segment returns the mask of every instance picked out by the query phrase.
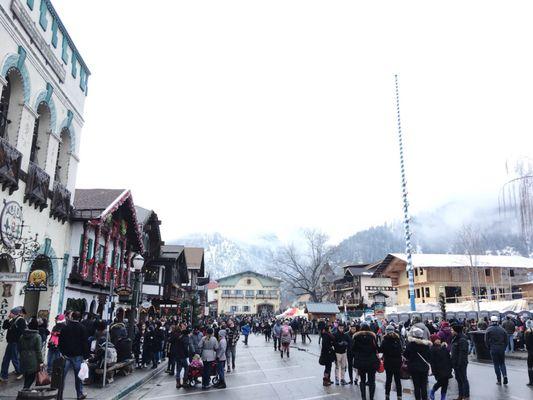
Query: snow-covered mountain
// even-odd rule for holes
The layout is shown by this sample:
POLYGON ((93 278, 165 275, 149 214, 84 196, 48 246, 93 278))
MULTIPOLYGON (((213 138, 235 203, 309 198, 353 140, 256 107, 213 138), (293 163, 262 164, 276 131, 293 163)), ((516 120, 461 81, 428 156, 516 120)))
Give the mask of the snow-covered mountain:
POLYGON ((246 242, 238 240, 231 239, 218 233, 193 234, 172 241, 172 243, 181 245, 203 247, 205 250, 205 261, 207 273, 214 278, 218 278, 247 270, 274 275, 274 271, 272 271, 272 251, 281 244, 279 240, 276 236, 271 234, 258 237, 246 242))

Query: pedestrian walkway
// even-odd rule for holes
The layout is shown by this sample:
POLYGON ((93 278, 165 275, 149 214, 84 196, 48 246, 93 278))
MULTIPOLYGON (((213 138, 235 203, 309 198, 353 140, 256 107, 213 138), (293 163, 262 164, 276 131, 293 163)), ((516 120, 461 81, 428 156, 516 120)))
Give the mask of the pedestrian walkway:
MULTIPOLYGON (((84 391, 87 395, 87 399, 104 400, 117 400, 122 398, 148 381, 166 368, 166 362, 162 362, 158 368, 153 370, 149 368, 141 370, 135 369, 133 373, 127 376, 115 376, 114 382, 103 388, 95 384, 84 387, 84 391)), ((0 400, 5 400, 16 399, 19 390, 23 388, 23 380, 17 381, 14 375, 10 375, 8 383, 0 385, 0 400)), ((65 400, 77 399, 74 381, 74 374, 70 370, 65 384, 64 395, 65 400)))
MULTIPOLYGON (((361 399, 359 388, 355 386, 332 386, 325 389, 322 385, 323 367, 318 364, 319 349, 317 336, 312 336, 312 344, 302 345, 299 337, 296 345, 292 344, 289 359, 280 357, 279 353, 273 351, 273 342, 265 343, 263 336, 250 335, 248 346, 244 346, 241 339, 237 349, 236 371, 226 375, 227 389, 211 389, 204 391, 198 388, 176 390, 175 385, 175 378, 165 374, 161 374, 128 396, 127 400, 168 400, 172 399, 219 400, 273 400, 278 399, 282 400, 361 399)), ((509 360, 508 367, 511 383, 506 387, 496 387, 492 365, 473 362, 469 363, 468 372, 473 399, 502 400, 517 400, 533 398, 533 390, 526 387, 527 373, 525 361, 517 360, 509 360)), ((384 399, 384 386, 385 374, 377 374, 377 387, 375 400, 384 399)), ((412 385, 411 381, 401 381, 407 390, 402 394, 405 400, 413 399, 411 392, 412 385)), ((451 379, 448 399, 457 398, 457 385, 455 379, 451 379)), ((390 398, 395 399, 397 394, 393 391, 390 398)), ((435 381, 430 376, 430 385, 435 381)))

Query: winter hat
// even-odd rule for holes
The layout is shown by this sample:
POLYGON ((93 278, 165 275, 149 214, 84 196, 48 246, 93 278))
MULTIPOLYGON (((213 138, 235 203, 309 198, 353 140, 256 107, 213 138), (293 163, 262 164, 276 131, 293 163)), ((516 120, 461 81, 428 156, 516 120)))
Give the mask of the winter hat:
POLYGON ((391 324, 389 324, 385 329, 386 333, 391 333, 395 331, 395 327, 391 324))
POLYGON ((499 318, 496 316, 491 316, 490 320, 492 321, 490 322, 499 322, 499 318))
POLYGON ((454 324, 452 327, 453 330, 457 333, 462 333, 463 331, 463 325, 458 324, 454 324))
POLYGON ((411 336, 415 338, 422 339, 424 335, 424 331, 422 329, 415 327, 413 327, 410 333, 411 333, 411 336))
POLYGON ((529 329, 533 328, 533 320, 530 319, 526 321, 526 328, 529 329))
POLYGON ((444 320, 441 324, 441 328, 445 328, 450 326, 449 322, 445 321, 444 320))
POLYGON ((59 322, 64 322, 65 320, 65 315, 63 314, 59 314, 58 316, 57 314, 56 321, 59 322))
POLYGON ((431 342, 434 343, 435 343, 436 340, 441 340, 441 339, 438 334, 432 334, 430 337, 431 342))
POLYGON ((227 333, 226 330, 222 329, 218 331, 218 333, 220 337, 226 337, 227 333))
POLYGON ((17 315, 23 314, 22 313, 23 311, 23 307, 20 306, 13 308, 11 311, 12 314, 17 315))

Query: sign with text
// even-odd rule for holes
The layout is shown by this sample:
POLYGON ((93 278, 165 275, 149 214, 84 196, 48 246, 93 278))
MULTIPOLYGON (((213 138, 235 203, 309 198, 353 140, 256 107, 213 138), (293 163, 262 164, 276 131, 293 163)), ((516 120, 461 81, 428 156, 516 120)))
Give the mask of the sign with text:
POLYGON ((6 272, 0 272, 0 282, 24 282, 28 279, 28 274, 25 272, 16 272, 12 273, 6 272))
POLYGON ((365 290, 368 291, 388 291, 397 292, 397 288, 392 287, 388 286, 365 286, 365 290))

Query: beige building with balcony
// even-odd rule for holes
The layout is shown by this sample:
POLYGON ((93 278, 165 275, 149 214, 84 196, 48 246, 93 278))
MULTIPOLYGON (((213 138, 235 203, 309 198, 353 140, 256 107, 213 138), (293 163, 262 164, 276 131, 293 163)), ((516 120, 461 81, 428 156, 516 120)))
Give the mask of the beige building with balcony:
POLYGON ((274 314, 280 310, 280 288, 281 280, 251 271, 246 271, 218 279, 218 287, 212 291, 217 302, 217 309, 218 315, 225 314, 274 314))

